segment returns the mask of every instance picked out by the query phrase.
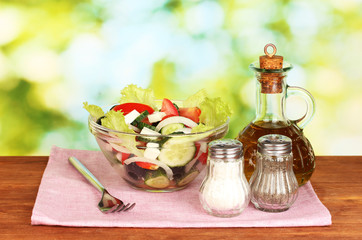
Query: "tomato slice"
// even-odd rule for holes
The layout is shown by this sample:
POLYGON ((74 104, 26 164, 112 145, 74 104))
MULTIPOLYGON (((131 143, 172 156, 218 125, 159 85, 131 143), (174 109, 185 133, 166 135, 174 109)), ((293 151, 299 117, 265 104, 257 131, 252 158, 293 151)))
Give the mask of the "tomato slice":
POLYGON ((199 117, 201 113, 201 110, 197 107, 191 107, 189 108, 179 108, 180 117, 181 116, 186 117, 197 123, 199 123, 199 117))
MULTIPOLYGON (((206 149, 206 152, 202 152, 198 158, 198 162, 199 160, 204 166, 207 162, 208 154, 208 149, 206 149)), ((196 151, 195 155, 197 156, 199 154, 201 145, 199 144, 201 143, 195 142, 196 151)))
POLYGON ((166 114, 166 115, 163 119, 173 116, 178 116, 179 114, 177 109, 169 99, 164 98, 162 103, 161 112, 167 113, 166 114))
POLYGON ((156 170, 160 167, 158 165, 146 162, 136 162, 136 165, 142 168, 150 170, 156 170))
POLYGON ((129 153, 120 152, 113 148, 112 149, 113 151, 121 154, 121 162, 123 166, 124 162, 124 161, 128 159, 131 154, 129 153))
POLYGON ((199 156, 198 161, 200 161, 204 166, 207 162, 208 154, 207 152, 205 153, 203 153, 199 156))
POLYGON ((119 111, 123 112, 124 115, 126 115, 132 111, 135 110, 139 112, 140 113, 146 110, 151 114, 154 112, 154 109, 151 107, 145 104, 139 103, 123 103, 125 104, 121 104, 116 106, 111 110, 117 111, 115 112, 119 111))

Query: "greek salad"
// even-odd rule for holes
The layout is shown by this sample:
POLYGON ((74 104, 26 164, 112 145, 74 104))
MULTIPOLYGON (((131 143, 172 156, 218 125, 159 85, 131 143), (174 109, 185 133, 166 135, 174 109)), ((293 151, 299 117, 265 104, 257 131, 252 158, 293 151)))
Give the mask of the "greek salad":
POLYGON ((121 91, 121 98, 118 104, 114 105, 106 113, 101 107, 84 102, 84 107, 90 114, 92 119, 95 123, 108 129, 111 137, 106 137, 95 134, 98 143, 108 159, 121 163, 125 172, 125 180, 137 188, 145 188, 158 189, 183 187, 194 179, 205 165, 207 158, 207 143, 226 134, 227 129, 220 135, 212 137, 214 132, 209 130, 215 129, 226 123, 231 113, 228 106, 219 98, 209 98, 203 89, 182 102, 173 101, 166 98, 160 101, 156 101, 152 89, 144 89, 134 85, 129 85, 121 91))

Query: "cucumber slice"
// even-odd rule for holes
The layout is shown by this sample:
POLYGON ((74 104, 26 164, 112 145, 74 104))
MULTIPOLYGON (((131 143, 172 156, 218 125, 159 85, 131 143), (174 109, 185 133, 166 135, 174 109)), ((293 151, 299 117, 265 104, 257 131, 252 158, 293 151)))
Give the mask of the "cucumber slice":
POLYGON ((166 135, 168 135, 179 130, 184 128, 184 125, 180 123, 173 123, 175 124, 171 124, 167 125, 161 129, 161 134, 166 135))
POLYGON ((170 181, 166 175, 165 171, 159 169, 157 170, 148 172, 145 178, 145 184, 150 187, 159 189, 168 187, 170 185, 170 181))
POLYGON ((133 123, 138 124, 140 122, 149 115, 149 112, 146 110, 142 112, 132 123, 133 125, 133 123))
POLYGON ((147 117, 148 117, 149 113, 147 110, 144 111, 130 124, 140 129, 144 129, 142 128, 146 127, 152 130, 155 130, 155 127, 151 125, 147 124, 141 121, 144 119, 147 117))
POLYGON ((178 181, 177 184, 179 186, 184 186, 191 182, 192 181, 198 176, 199 172, 197 169, 195 169, 186 174, 186 176, 178 181))
POLYGON ((168 137, 146 137, 136 136, 136 140, 148 143, 159 143, 157 144, 161 145, 169 139, 168 137))
POLYGON ((162 162, 166 164, 170 167, 175 167, 184 166, 193 159, 194 155, 195 155, 196 149, 195 145, 191 142, 187 140, 178 139, 174 138, 176 139, 170 139, 163 144, 162 147, 160 155, 159 154, 158 159, 162 162))

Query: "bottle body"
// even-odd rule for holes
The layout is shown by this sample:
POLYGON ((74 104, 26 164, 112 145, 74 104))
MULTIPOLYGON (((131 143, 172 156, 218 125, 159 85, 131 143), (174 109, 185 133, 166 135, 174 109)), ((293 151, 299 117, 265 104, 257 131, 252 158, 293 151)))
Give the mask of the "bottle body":
POLYGON ((256 169, 253 174, 250 181, 251 189, 251 201, 257 209, 268 212, 280 212, 288 210, 295 201, 297 197, 298 189, 298 184, 292 168, 292 153, 276 156, 272 156, 267 154, 263 154, 258 151, 257 154, 257 160, 256 169))

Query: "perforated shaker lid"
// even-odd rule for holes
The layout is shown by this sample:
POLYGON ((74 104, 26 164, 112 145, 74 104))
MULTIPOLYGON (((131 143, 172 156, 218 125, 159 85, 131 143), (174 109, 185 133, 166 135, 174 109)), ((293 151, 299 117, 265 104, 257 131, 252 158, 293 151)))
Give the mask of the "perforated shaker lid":
POLYGON ((290 154, 292 150, 292 141, 290 138, 283 135, 275 134, 270 134, 260 137, 258 140, 257 149, 259 153, 274 156, 278 156, 283 155, 290 154))
POLYGON ((241 142, 237 140, 233 139, 223 139, 221 140, 215 140, 209 143, 209 156, 212 158, 223 159, 227 161, 228 160, 232 160, 240 158, 243 152, 243 146, 241 142))

